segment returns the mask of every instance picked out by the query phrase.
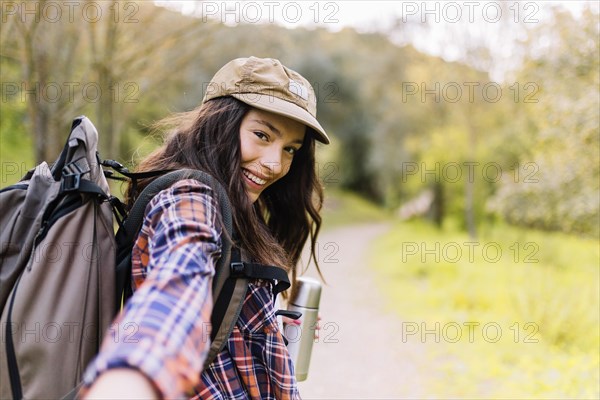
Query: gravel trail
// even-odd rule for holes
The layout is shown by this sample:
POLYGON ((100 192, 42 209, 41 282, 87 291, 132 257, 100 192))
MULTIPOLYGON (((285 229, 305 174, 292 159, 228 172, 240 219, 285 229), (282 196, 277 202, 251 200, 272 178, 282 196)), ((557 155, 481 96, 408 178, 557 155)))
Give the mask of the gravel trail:
MULTIPOLYGON (((417 399, 428 398, 426 379, 427 373, 425 345, 418 342, 402 343, 402 321, 395 315, 386 311, 384 294, 378 291, 372 272, 367 265, 369 244, 388 229, 388 224, 374 224, 342 227, 320 234, 318 259, 328 285, 324 285, 321 300, 321 333, 318 342, 314 344, 308 379, 299 383, 302 399, 417 399)), ((306 275, 316 277, 316 269, 312 265, 306 275)))

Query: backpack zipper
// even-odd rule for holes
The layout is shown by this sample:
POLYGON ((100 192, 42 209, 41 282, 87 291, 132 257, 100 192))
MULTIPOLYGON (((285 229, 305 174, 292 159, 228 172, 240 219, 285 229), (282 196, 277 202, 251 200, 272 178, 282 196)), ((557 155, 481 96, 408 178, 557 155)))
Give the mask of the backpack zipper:
POLYGON ((34 254, 38 244, 38 240, 45 226, 42 226, 38 231, 34 239, 34 243, 25 268, 19 276, 12 290, 8 304, 8 308, 6 322, 6 337, 5 346, 7 357, 7 361, 12 394, 15 399, 22 399, 22 386, 20 378, 20 374, 18 364, 16 358, 14 343, 10 327, 12 324, 12 316, 13 306, 21 279, 26 271, 30 273, 33 264, 34 254))
POLYGON ((40 230, 34 239, 34 246, 38 245, 45 237, 53 225, 61 218, 83 205, 83 202, 79 194, 75 197, 64 197, 57 203, 56 207, 50 206, 48 210, 52 210, 48 214, 43 216, 43 221, 40 230))
MULTIPOLYGON (((27 272, 31 272, 34 256, 35 250, 36 250, 40 240, 39 239, 41 236, 45 228, 46 224, 44 223, 40 229, 38 231, 35 237, 34 237, 32 250, 31 250, 29 258, 25 268, 27 272)), ((15 286, 14 290, 16 291, 17 287, 15 286)))

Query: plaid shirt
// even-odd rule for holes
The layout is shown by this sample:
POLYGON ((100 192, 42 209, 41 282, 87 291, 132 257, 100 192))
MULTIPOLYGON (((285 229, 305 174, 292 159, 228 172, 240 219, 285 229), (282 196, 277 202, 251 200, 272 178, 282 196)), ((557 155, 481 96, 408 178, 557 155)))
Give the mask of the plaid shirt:
POLYGON ((220 254, 220 232, 215 225, 217 208, 210 188, 192 180, 185 180, 158 194, 148 205, 143 226, 132 253, 134 295, 117 318, 104 340, 100 353, 87 369, 84 379, 86 388, 104 371, 111 368, 128 367, 142 371, 154 384, 164 398, 176 398, 184 396, 200 399, 299 399, 293 366, 275 317, 271 283, 259 281, 251 282, 240 316, 226 346, 206 370, 201 371, 210 346, 210 318, 213 306, 211 286, 215 266, 220 254))

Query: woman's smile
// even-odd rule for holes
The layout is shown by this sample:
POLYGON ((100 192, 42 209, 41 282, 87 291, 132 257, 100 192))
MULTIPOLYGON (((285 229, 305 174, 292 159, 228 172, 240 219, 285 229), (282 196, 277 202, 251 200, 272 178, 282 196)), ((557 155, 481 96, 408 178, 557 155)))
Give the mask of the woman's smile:
POLYGON ((246 179, 246 181, 251 187, 255 187, 258 189, 262 189, 264 188, 268 181, 258 176, 247 169, 242 168, 242 171, 246 179))

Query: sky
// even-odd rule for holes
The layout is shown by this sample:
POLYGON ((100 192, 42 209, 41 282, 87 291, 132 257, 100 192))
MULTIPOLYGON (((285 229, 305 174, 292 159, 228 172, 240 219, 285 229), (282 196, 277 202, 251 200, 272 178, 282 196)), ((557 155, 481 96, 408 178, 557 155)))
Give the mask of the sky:
POLYGON ((231 25, 242 22, 247 23, 276 23, 290 28, 317 25, 336 31, 348 26, 363 30, 370 31, 388 27, 394 19, 399 17, 403 23, 424 21, 442 24, 467 22, 474 23, 481 22, 494 23, 500 3, 510 9, 506 11, 512 20, 522 20, 527 23, 533 23, 538 19, 544 17, 543 9, 550 5, 561 5, 576 14, 580 13, 586 4, 593 5, 597 11, 599 2, 595 1, 473 1, 365 1, 347 0, 337 1, 319 0, 281 1, 263 0, 220 1, 162 0, 154 3, 180 9, 187 14, 195 12, 231 25))
POLYGON ((326 0, 276 1, 267 0, 261 1, 246 0, 242 1, 182 1, 169 0, 154 2, 159 5, 177 9, 183 13, 205 19, 217 20, 232 26, 241 23, 275 23, 291 29, 299 27, 323 27, 332 31, 338 31, 349 26, 360 32, 382 32, 388 34, 391 41, 399 45, 411 44, 419 50, 429 54, 442 57, 448 61, 461 60, 463 45, 452 40, 452 35, 469 35, 476 40, 484 35, 487 42, 493 43, 490 49, 494 52, 495 61, 489 72, 495 80, 504 80, 507 71, 514 67, 517 62, 513 56, 515 40, 523 33, 522 27, 531 27, 548 17, 549 6, 562 6, 578 16, 586 6, 591 6, 598 14, 600 2, 596 1, 399 1, 330 1, 326 0), (423 26, 423 22, 428 23, 428 29, 415 31, 414 27, 423 26))

